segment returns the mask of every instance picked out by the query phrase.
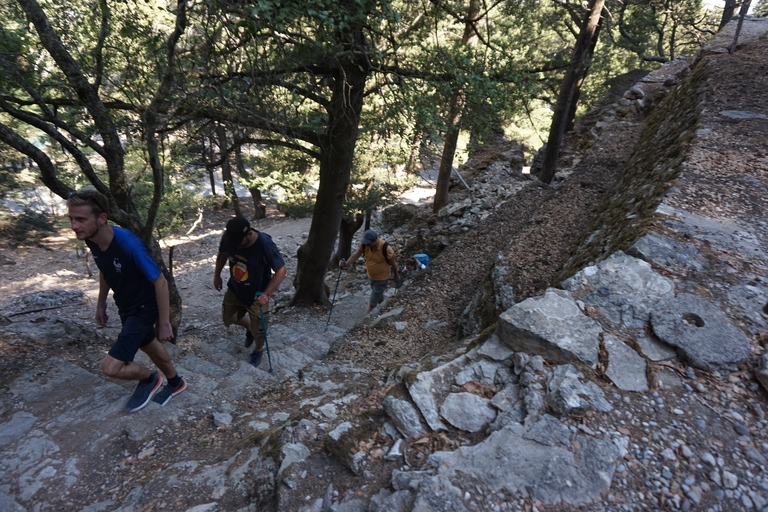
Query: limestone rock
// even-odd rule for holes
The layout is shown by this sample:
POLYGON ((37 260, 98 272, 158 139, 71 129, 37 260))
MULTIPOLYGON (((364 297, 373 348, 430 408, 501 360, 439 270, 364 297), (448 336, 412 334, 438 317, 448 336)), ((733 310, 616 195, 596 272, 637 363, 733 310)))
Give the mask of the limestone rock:
POLYGON ((603 412, 610 412, 613 408, 605 399, 603 391, 594 383, 590 381, 582 382, 583 375, 571 364, 558 366, 554 371, 553 377, 548 385, 546 403, 549 409, 555 416, 562 417, 568 416, 575 411, 585 411, 591 409, 597 409, 603 412))
POLYGON ((414 438, 423 435, 425 431, 421 424, 418 410, 408 401, 398 399, 392 396, 388 396, 382 402, 387 413, 399 432, 406 438, 414 438))
POLYGON ((627 255, 620 250, 595 266, 587 267, 562 283, 562 287, 573 292, 574 297, 580 298, 586 305, 598 308, 601 314, 613 325, 643 329, 647 322, 650 310, 658 301, 674 298, 674 284, 672 280, 662 276, 652 269, 649 263, 627 255))
POLYGON ((452 393, 447 396, 440 410, 442 417, 449 423, 455 427, 470 432, 477 432, 481 430, 496 417, 496 411, 491 406, 489 400, 470 393, 452 393))
POLYGON ((649 391, 646 374, 647 365, 642 356, 641 356, 617 337, 612 335, 608 335, 604 337, 605 344, 605 348, 608 353, 608 365, 605 373, 618 388, 627 391, 649 391))
POLYGON ((651 325, 655 334, 663 341, 678 348, 692 365, 708 371, 729 370, 749 357, 750 341, 746 335, 732 324, 719 308, 712 303, 692 294, 680 293, 675 298, 658 304, 651 313, 651 325))
POLYGON ((583 314, 569 293, 562 290, 548 289, 543 296, 530 298, 512 307, 500 315, 497 333, 504 344, 513 350, 549 357, 561 362, 580 361, 594 366, 598 361, 599 336, 603 329, 596 322, 583 314))

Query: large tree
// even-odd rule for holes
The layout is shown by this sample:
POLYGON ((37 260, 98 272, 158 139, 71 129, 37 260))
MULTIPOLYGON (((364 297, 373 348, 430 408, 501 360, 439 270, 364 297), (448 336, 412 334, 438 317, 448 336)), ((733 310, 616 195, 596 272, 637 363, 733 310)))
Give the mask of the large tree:
POLYGON ((190 118, 210 118, 249 128, 249 137, 239 140, 237 144, 260 144, 286 147, 305 154, 318 162, 320 179, 308 240, 299 250, 294 304, 327 303, 324 275, 338 231, 356 143, 366 81, 374 68, 377 50, 371 44, 370 30, 378 30, 385 13, 376 9, 380 5, 369 2, 293 1, 278 3, 233 2, 198 10, 196 24, 200 32, 199 50, 196 54, 201 93, 186 98, 180 113, 190 118))
POLYGON ((176 75, 176 50, 186 26, 186 3, 180 1, 166 33, 155 31, 147 14, 123 5, 121 10, 103 0, 74 5, 50 3, 43 6, 36 0, 4 0, 0 59, 0 140, 36 163, 42 182, 52 191, 64 199, 79 184, 88 181, 109 199, 110 218, 119 225, 129 228, 143 238, 168 279, 171 298, 172 325, 177 329, 181 318, 181 300, 172 275, 165 263, 153 232, 166 180, 158 143, 158 131, 161 125, 160 112, 165 109, 176 75), (130 131, 141 134, 140 151, 144 153, 147 172, 133 174, 126 169, 127 139, 132 138, 130 131), (138 180, 147 180, 153 184, 151 198, 140 206, 132 189, 138 180), (141 78, 133 83, 129 80, 131 67, 141 62, 141 78), (114 33, 126 27, 130 23, 133 38, 114 33), (144 36, 143 43, 153 45, 149 50, 134 39, 137 34, 144 36))
MULTIPOLYGON (((448 99, 447 117, 446 122, 447 127, 446 131, 433 204, 433 212, 437 212, 447 204, 450 179, 460 131, 461 107, 463 100, 462 90, 458 89, 448 99)), ((479 0, 469 0, 465 15, 459 19, 465 24, 460 44, 475 46, 479 39, 476 25, 479 21, 480 5, 479 0)))
POLYGON ((592 0, 586 15, 577 40, 569 66, 564 77, 555 107, 548 140, 544 155, 540 179, 545 183, 550 183, 554 176, 556 168, 556 164, 564 134, 569 123, 569 114, 573 111, 572 106, 578 96, 578 92, 585 77, 591 55, 594 50, 601 21, 601 14, 606 0, 592 0))

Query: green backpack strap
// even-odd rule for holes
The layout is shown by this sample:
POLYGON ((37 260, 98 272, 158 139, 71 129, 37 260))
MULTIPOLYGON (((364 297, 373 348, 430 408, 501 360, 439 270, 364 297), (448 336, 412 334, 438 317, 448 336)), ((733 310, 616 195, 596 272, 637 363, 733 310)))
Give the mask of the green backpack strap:
POLYGON ((387 261, 388 263, 387 250, 388 246, 389 248, 389 244, 385 241, 382 246, 382 254, 386 262, 387 261))

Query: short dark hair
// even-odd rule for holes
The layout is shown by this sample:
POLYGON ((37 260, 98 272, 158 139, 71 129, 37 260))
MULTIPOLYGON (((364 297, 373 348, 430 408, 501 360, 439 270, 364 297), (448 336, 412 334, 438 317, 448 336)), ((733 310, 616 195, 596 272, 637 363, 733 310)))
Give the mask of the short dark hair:
POLYGON ((97 216, 103 213, 109 214, 109 203, 106 197, 90 185, 79 190, 71 192, 67 199, 67 207, 86 205, 91 205, 92 213, 97 216))

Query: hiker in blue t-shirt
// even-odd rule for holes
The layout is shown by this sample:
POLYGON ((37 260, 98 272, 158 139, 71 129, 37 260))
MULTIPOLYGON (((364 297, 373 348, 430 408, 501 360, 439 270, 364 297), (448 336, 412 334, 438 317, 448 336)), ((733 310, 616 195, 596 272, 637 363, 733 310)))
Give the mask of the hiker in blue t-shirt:
POLYGON ((286 267, 283 259, 271 237, 252 228, 246 219, 234 216, 227 224, 226 229, 222 236, 215 265, 214 288, 220 291, 222 287, 221 271, 228 260, 231 273, 222 305, 222 318, 225 326, 236 324, 246 328, 245 348, 249 346, 255 341, 254 350, 251 355, 250 364, 259 367, 263 354, 264 335, 262 317, 266 325, 268 318, 268 301, 286 276, 286 267), (247 312, 249 319, 244 318, 247 312))
POLYGON ((123 328, 101 364, 102 372, 109 377, 139 381, 133 394, 124 407, 129 412, 135 412, 146 406, 151 399, 163 405, 187 387, 184 379, 178 374, 162 342, 171 340, 173 336, 170 315, 168 284, 160 269, 151 256, 145 243, 129 230, 108 224, 108 200, 92 186, 70 194, 67 203, 69 220, 78 240, 83 240, 90 249, 100 273, 96 318, 97 325, 105 327, 108 321, 107 306, 108 292, 112 290, 123 328), (132 361, 139 349, 145 352, 167 379, 167 384, 158 392, 163 380, 157 371, 152 372, 132 361))

